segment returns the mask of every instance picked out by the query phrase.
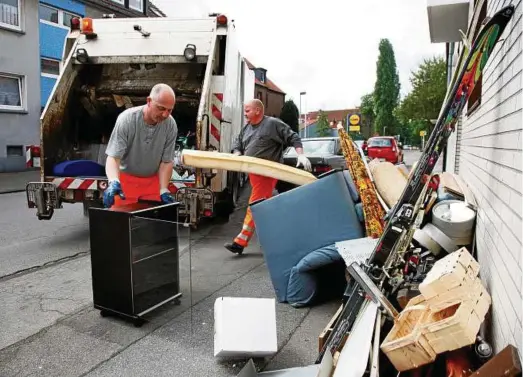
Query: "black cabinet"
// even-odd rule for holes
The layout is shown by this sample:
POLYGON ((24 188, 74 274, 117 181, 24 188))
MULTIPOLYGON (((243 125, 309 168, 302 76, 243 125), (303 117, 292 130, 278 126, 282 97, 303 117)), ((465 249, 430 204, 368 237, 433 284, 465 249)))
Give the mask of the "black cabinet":
POLYGON ((180 296, 179 269, 178 203, 164 205, 154 202, 140 202, 110 209, 98 208, 89 208, 89 216, 92 280, 94 307, 101 310, 102 315, 116 315, 130 318, 138 325, 142 323, 142 315, 172 300, 178 301, 180 296))

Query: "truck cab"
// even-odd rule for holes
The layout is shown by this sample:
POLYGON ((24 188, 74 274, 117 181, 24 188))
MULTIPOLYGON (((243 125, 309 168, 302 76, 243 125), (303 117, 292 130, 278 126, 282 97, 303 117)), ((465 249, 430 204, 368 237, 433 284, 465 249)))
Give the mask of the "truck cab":
MULTIPOLYGON (((105 149, 118 115, 129 107, 144 105, 152 87, 160 82, 170 85, 176 93, 176 104, 172 114, 178 127, 177 155, 185 148, 229 152, 233 141, 244 125, 243 102, 254 97, 254 73, 249 70, 236 45, 234 24, 224 15, 213 14, 203 18, 110 18, 106 19, 74 18, 65 44, 61 72, 41 116, 41 140, 40 151, 41 171, 40 182, 30 182, 26 187, 28 207, 35 208, 38 219, 50 221, 55 210, 67 203, 83 203, 85 213, 92 206, 102 207, 103 191, 108 187, 105 173, 105 149)), ((204 217, 227 216, 232 211, 242 182, 240 174, 217 170, 192 169, 178 165, 173 174, 169 189, 180 203, 180 215, 194 226, 204 217)))

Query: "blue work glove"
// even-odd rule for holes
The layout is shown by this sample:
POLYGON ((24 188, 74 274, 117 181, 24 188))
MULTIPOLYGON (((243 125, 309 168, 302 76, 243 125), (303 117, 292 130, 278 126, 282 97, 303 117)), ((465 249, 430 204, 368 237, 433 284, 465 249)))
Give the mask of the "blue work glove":
POLYGON ((112 207, 113 204, 114 206, 114 199, 115 195, 119 195, 121 199, 125 200, 125 196, 122 189, 121 185, 119 181, 115 180, 116 181, 110 181, 106 190, 104 191, 103 198, 104 207, 108 208, 112 207))
POLYGON ((166 189, 162 190, 161 191, 160 196, 163 204, 167 204, 175 202, 174 198, 173 197, 170 192, 166 189))

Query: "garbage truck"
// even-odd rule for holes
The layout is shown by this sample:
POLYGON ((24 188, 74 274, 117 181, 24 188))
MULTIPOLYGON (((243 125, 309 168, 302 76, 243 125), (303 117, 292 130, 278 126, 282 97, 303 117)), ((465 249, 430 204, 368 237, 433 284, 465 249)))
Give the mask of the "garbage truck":
MULTIPOLYGON (((178 126, 177 162, 183 148, 223 152, 230 152, 233 140, 244 126, 243 103, 254 97, 255 77, 238 49, 234 23, 223 14, 211 14, 206 18, 72 18, 70 31, 65 41, 62 64, 59 76, 40 118, 41 137, 40 144, 40 182, 28 182, 26 189, 28 207, 36 209, 36 217, 41 220, 50 220, 54 212, 68 204, 82 202, 86 216, 90 207, 103 207, 103 193, 107 186, 105 171, 105 150, 118 115, 127 108, 145 104, 151 89, 156 83, 162 82, 172 86, 176 95, 176 104, 172 114, 178 126)), ((203 218, 223 217, 227 218, 234 208, 242 185, 245 181, 240 173, 221 170, 195 169, 178 165, 173 174, 169 189, 180 203, 179 212, 181 218, 195 227, 203 218)))

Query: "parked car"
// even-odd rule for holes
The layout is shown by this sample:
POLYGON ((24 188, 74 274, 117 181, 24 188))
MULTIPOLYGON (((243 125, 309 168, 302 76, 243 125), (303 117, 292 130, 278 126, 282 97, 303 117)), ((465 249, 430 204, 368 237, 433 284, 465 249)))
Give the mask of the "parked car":
MULTIPOLYGON (((312 174, 318 176, 334 169, 347 169, 346 161, 342 152, 339 137, 334 137, 302 138, 304 153, 310 161, 312 166, 312 174)), ((291 147, 284 152, 283 158, 286 165, 296 167, 297 161, 297 154, 295 148, 291 147)), ((287 182, 279 181, 276 188, 280 193, 296 187, 296 186, 287 182)))
POLYGON ((378 158, 381 161, 387 161, 396 164, 403 162, 403 152, 399 144, 395 138, 391 136, 380 136, 378 137, 373 137, 368 139, 367 148, 367 154, 370 160, 378 158))
POLYGON ((365 155, 367 155, 367 140, 354 140, 355 144, 362 150, 365 155))

